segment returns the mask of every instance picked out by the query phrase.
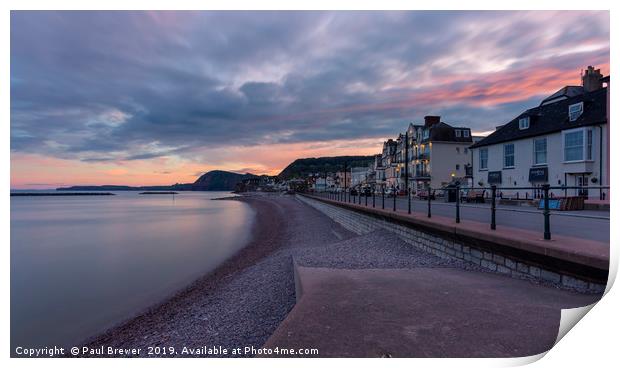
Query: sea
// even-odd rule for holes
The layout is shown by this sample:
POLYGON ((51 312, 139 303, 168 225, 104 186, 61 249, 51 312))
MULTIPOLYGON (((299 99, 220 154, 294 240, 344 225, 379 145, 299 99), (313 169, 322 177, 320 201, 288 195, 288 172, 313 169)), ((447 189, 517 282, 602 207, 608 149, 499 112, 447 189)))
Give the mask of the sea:
POLYGON ((10 273, 11 345, 13 353, 16 348, 72 347, 161 302, 219 266, 249 242, 254 213, 248 205, 239 201, 211 200, 232 195, 227 192, 180 192, 174 195, 168 194, 147 195, 127 191, 108 196, 64 196, 10 197, 10 273))

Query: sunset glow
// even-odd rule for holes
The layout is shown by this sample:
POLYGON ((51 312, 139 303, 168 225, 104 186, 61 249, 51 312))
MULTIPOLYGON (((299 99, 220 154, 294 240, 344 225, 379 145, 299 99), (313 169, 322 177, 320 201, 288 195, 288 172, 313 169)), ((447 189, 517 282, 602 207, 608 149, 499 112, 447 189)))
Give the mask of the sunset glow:
POLYGON ((581 70, 592 64, 609 75, 609 12, 566 11, 562 12, 442 12, 412 11, 408 12, 74 12, 13 12, 11 16, 11 187, 37 189, 89 184, 158 185, 192 182, 201 174, 213 169, 275 175, 296 158, 379 153, 383 139, 396 137, 411 122, 420 123, 424 115, 441 115, 444 122, 470 127, 474 133, 490 132, 565 85, 579 85, 581 70))

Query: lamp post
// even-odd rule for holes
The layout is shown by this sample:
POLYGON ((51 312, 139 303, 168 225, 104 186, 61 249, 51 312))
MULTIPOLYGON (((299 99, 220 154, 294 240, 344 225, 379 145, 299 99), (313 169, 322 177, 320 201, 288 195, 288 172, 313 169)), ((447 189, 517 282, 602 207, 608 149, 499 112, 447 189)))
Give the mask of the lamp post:
POLYGON ((409 192, 408 173, 409 156, 408 153, 409 142, 408 135, 408 129, 405 133, 405 189, 407 193, 409 192))
MULTIPOLYGON (((343 182, 344 188, 344 201, 347 202, 347 162, 345 162, 344 165, 344 184, 343 182)), ((350 200, 350 195, 349 198, 350 200)))

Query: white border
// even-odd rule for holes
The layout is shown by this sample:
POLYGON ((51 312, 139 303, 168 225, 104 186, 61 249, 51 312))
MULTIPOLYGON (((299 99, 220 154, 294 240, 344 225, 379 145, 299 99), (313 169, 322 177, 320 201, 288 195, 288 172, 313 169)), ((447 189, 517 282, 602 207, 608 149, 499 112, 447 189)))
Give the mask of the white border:
MULTIPOLYGON (((473 0, 465 3, 457 0, 425 2, 397 1, 303 1, 296 2, 267 0, 255 1, 232 0, 216 2, 177 0, 173 2, 157 0, 147 1, 114 0, 81 2, 64 0, 55 2, 43 1, 15 1, 3 3, 5 8, 0 18, 3 56, 1 60, 3 72, 0 76, 2 89, 3 134, 2 174, 7 190, 10 186, 10 156, 9 152, 10 120, 9 110, 10 98, 8 93, 9 75, 10 9, 162 9, 211 9, 216 10, 231 9, 266 10, 273 9, 320 10, 366 9, 370 10, 393 9, 464 9, 464 4, 470 10, 499 9, 504 10, 527 9, 539 10, 556 9, 585 10, 612 10, 610 14, 615 14, 611 1, 538 1, 529 0, 496 2, 473 0)), ((620 310, 618 291, 612 290, 546 356, 536 363, 539 367, 607 366, 617 361, 618 314, 620 310)), ((542 358, 540 356, 518 359, 418 359, 414 361, 402 359, 382 360, 379 364, 401 365, 486 367, 484 366, 510 366, 527 364, 542 358)), ((154 366, 178 364, 197 366, 211 365, 236 366, 249 363, 248 359, 219 360, 185 359, 181 360, 149 359, 117 359, 113 361, 100 359, 91 359, 85 364, 104 367, 110 364, 125 366, 148 363, 154 366)), ((1 295, 9 296, 9 242, 10 200, 6 190, 2 199, 3 241, 4 262, 1 295)), ((86 361, 73 359, 53 360, 14 359, 6 362, 12 366, 31 366, 43 364, 53 367, 83 366, 86 361)), ((313 359, 291 361, 287 359, 254 359, 250 364, 264 367, 297 365, 304 366, 316 365, 317 361, 313 359)), ((610 283, 608 291, 617 274, 618 258, 616 220, 612 209, 610 283)), ((2 305, 3 330, 1 335, 4 359, 9 360, 9 303, 5 301, 2 305)), ((375 360, 349 359, 345 361, 321 360, 320 364, 335 365, 344 363, 365 366, 379 363, 375 360)), ((620 133, 611 126, 612 142, 619 138, 620 133)), ((611 197, 613 209, 618 207, 618 195, 611 197)), ((618 28, 611 22, 611 36, 612 41, 618 28)), ((616 60, 616 48, 611 48, 611 60, 616 60)), ((617 69, 612 62, 610 74, 616 74, 617 69)), ((616 106, 617 97, 612 93, 612 106, 616 106)), ((611 145, 611 158, 618 151, 611 145)), ((612 183, 617 177, 615 170, 611 175, 612 183)))

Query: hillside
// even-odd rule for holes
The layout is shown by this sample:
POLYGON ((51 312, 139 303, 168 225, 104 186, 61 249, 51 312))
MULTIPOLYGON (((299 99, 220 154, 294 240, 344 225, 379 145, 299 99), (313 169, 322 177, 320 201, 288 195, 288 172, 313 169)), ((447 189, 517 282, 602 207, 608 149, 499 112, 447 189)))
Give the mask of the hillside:
POLYGON ((347 168, 367 166, 373 162, 375 156, 339 156, 335 157, 329 157, 309 158, 297 159, 286 167, 278 176, 279 178, 284 180, 288 179, 306 177, 311 173, 318 173, 342 171, 346 162, 347 168))
POLYGON ((223 191, 234 190, 236 184, 241 182, 243 178, 253 177, 254 175, 248 173, 242 174, 218 170, 214 170, 206 173, 199 177, 192 185, 192 190, 200 190, 223 191))
POLYGON ((76 186, 57 188, 58 191, 127 191, 170 190, 203 191, 231 191, 235 189, 236 184, 245 178, 255 176, 251 174, 240 174, 218 170, 214 170, 206 173, 199 177, 194 183, 176 184, 165 186, 135 186, 113 185, 87 186, 76 186))

